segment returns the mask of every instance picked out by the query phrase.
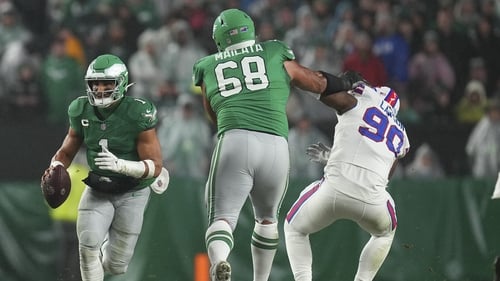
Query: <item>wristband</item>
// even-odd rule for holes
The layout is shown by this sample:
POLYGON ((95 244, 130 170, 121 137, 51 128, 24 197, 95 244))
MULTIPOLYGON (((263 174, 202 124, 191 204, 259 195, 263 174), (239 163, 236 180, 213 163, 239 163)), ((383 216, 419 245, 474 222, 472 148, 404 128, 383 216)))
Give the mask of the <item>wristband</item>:
POLYGON ((50 163, 50 167, 55 167, 60 165, 64 167, 64 165, 61 161, 55 160, 50 163))
POLYGON ((345 79, 338 77, 335 76, 329 73, 322 71, 318 71, 326 78, 327 82, 325 89, 321 94, 321 96, 326 96, 334 94, 339 92, 351 90, 351 84, 345 79))
POLYGON ((136 178, 142 178, 146 179, 154 177, 155 170, 155 166, 153 161, 149 159, 140 161, 132 161, 128 160, 118 159, 119 172, 126 175, 136 178))
POLYGON ((147 172, 148 170, 147 176, 146 174, 145 178, 150 178, 154 177, 155 169, 155 165, 153 161, 149 159, 141 161, 145 164, 145 167, 147 167, 147 172))

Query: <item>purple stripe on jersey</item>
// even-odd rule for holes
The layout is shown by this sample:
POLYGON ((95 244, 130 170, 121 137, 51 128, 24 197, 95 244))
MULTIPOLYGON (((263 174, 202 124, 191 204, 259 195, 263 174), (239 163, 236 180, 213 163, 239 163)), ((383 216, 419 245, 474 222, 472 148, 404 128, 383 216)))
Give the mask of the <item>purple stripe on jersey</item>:
POLYGON ((286 217, 287 222, 288 221, 289 223, 301 207, 319 188, 324 179, 322 179, 315 185, 301 196, 294 204, 291 208, 286 217))
POLYGON ((396 215, 395 210, 390 201, 388 199, 387 204, 387 206, 389 213, 391 217, 392 225, 392 230, 394 230, 397 226, 397 219, 396 215))
POLYGON ((391 89, 384 99, 387 103, 388 103, 394 108, 399 98, 397 94, 394 90, 391 89))
POLYGON ((361 85, 355 87, 352 91, 355 93, 359 94, 359 95, 363 94, 364 89, 364 85, 361 84, 361 85))

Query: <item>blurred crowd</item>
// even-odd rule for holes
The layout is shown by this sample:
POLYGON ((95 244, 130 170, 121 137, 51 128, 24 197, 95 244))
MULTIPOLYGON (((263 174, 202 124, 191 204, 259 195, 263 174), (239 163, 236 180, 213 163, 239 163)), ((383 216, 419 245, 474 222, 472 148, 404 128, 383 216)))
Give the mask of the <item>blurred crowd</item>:
MULTIPOLYGON (((129 95, 150 98, 157 105, 162 120, 158 129, 162 143, 165 165, 175 175, 204 179, 214 141, 214 127, 203 114, 199 90, 191 84, 192 66, 197 59, 216 51, 211 35, 213 21, 222 9, 239 8, 249 13, 255 21, 258 40, 280 39, 290 45, 299 61, 310 68, 336 73, 349 69, 359 71, 372 85, 389 85, 397 91, 401 99, 400 120, 409 126, 468 126, 470 130, 466 147, 459 148, 466 153, 470 175, 477 177, 496 177, 500 164, 500 22, 500 1, 494 0, 289 0, 171 0, 44 0, 40 1, 0 0, 0 119, 18 122, 28 122, 34 118, 45 118, 48 123, 67 126, 66 106, 77 96, 85 95, 84 73, 90 60, 102 53, 113 53, 126 62, 133 85, 129 90, 129 95)), ((293 89, 288 106, 291 130, 289 139, 292 159, 291 177, 319 177, 322 167, 306 162, 305 149, 309 143, 320 141, 330 145, 335 116, 331 110, 314 99, 293 89)), ((447 173, 440 162, 439 149, 425 142, 413 148, 414 156, 397 174, 402 177, 445 177, 447 173)))

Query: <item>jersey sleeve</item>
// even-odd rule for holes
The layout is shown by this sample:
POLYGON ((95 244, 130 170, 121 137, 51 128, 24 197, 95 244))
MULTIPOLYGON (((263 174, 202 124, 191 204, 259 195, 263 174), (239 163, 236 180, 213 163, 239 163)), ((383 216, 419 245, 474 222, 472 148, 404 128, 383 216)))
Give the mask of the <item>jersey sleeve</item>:
POLYGON ((203 59, 199 59, 193 66, 193 73, 192 77, 193 83, 195 86, 201 86, 201 85, 203 82, 203 70, 202 65, 203 59))
POLYGON ((82 122, 80 117, 82 114, 84 110, 85 104, 87 101, 87 97, 83 96, 72 101, 68 108, 69 126, 80 136, 84 135, 83 134, 83 127, 81 122, 82 122))
POLYGON ((275 45, 279 52, 280 53, 281 53, 284 60, 295 60, 295 55, 293 51, 285 42, 278 40, 273 40, 273 45, 275 45))
POLYGON ((154 104, 147 100, 135 98, 136 102, 134 108, 130 112, 132 118, 136 119, 137 125, 141 131, 148 130, 155 127, 158 123, 157 110, 154 104))

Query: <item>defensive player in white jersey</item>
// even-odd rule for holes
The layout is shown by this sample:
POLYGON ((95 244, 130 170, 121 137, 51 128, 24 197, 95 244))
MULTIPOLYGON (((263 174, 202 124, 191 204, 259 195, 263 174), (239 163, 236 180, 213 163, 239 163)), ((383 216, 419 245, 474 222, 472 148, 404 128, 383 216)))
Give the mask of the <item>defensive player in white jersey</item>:
POLYGON ((386 190, 391 174, 396 165, 398 159, 404 157, 410 146, 404 126, 396 118, 399 107, 399 99, 395 91, 387 87, 373 87, 361 81, 349 92, 339 92, 321 96, 321 100, 337 110, 338 123, 335 128, 334 142, 330 152, 328 147, 318 145, 310 147, 308 153, 312 158, 311 160, 325 163, 324 177, 306 187, 288 212, 284 225, 287 254, 296 281, 312 281, 312 252, 308 235, 319 231, 340 219, 350 219, 372 235, 360 255, 357 272, 354 280, 372 281, 384 261, 391 247, 397 224, 395 205, 391 196, 386 190))

